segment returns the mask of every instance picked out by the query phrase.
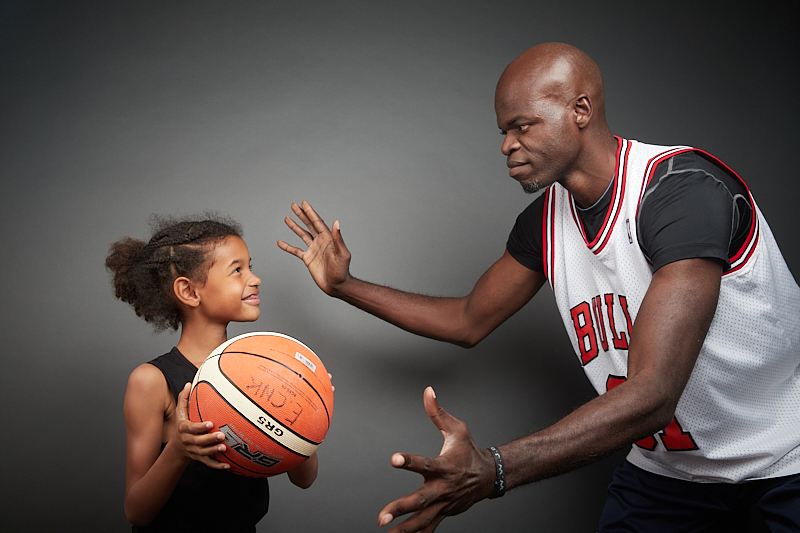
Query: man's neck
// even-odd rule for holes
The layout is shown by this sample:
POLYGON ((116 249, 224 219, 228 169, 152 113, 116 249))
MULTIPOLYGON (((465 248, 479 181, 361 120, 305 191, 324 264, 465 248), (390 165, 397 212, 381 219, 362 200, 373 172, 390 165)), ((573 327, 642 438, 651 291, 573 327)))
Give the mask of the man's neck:
POLYGON ((602 197, 614 177, 617 163, 617 153, 619 146, 619 140, 610 135, 602 140, 583 149, 577 166, 577 170, 560 182, 572 195, 579 207, 587 208, 593 205, 602 197))

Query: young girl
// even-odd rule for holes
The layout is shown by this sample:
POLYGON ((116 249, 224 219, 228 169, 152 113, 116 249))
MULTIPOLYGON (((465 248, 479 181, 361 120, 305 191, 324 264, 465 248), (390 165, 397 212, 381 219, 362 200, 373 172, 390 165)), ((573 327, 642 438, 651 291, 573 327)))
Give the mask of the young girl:
MULTIPOLYGON (((131 305, 135 312, 157 330, 181 328, 179 343, 170 352, 136 368, 129 378, 124 401, 124 412, 127 434, 125 512, 135 531, 176 531, 255 532, 257 523, 268 511, 269 491, 267 478, 250 478, 225 472, 230 466, 214 460, 212 455, 226 449, 222 432, 207 434, 213 422, 194 423, 188 420, 189 385, 202 361, 220 344, 226 340, 226 327, 230 321, 251 322, 259 319, 259 287, 262 281, 251 271, 249 253, 237 223, 219 219, 158 219, 153 237, 146 243, 126 237, 112 245, 105 265, 112 273, 116 297, 131 305)), ((316 478, 318 461, 315 453, 304 463, 288 473, 291 482, 303 488, 309 487, 316 478)))

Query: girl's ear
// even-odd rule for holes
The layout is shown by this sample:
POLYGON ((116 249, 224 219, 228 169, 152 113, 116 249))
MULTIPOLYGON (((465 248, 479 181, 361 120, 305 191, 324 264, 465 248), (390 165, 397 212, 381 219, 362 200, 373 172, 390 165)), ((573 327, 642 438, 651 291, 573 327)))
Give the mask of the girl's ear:
POLYGON ((180 303, 192 307, 197 307, 200 303, 200 298, 191 280, 185 277, 177 277, 173 284, 173 289, 176 297, 180 303))

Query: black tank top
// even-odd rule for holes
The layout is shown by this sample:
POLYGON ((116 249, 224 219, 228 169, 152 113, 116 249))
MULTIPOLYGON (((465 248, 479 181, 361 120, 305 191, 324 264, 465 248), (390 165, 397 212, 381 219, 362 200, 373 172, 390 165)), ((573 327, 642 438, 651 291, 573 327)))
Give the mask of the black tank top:
MULTIPOLYGON (((267 514, 269 503, 269 490, 267 478, 252 478, 210 468, 197 461, 191 461, 184 472, 171 496, 152 524, 142 528, 133 526, 132 532, 222 532, 255 532, 257 522, 267 514)), ((193 381, 197 368, 174 347, 170 352, 149 362, 158 368, 163 373, 176 400, 185 383, 193 381)))

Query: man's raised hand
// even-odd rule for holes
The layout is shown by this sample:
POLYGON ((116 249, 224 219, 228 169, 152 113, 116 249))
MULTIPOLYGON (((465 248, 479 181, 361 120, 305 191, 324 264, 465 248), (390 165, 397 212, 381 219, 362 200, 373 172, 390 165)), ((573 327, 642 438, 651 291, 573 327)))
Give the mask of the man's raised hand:
POLYGON ((301 238, 308 249, 304 251, 281 240, 276 244, 283 250, 303 260, 316 284, 328 295, 334 295, 338 287, 348 279, 351 255, 342 238, 339 227, 339 220, 335 221, 331 231, 308 202, 304 201, 299 205, 293 203, 290 208, 307 229, 303 228, 290 217, 285 217, 285 223, 293 232, 301 238))

